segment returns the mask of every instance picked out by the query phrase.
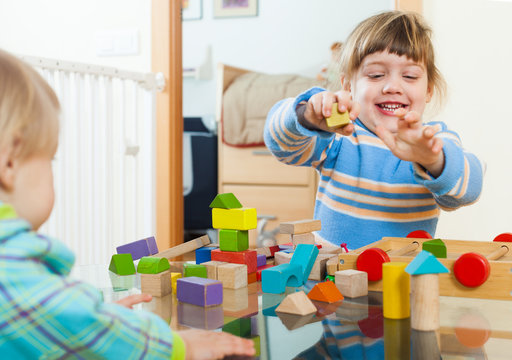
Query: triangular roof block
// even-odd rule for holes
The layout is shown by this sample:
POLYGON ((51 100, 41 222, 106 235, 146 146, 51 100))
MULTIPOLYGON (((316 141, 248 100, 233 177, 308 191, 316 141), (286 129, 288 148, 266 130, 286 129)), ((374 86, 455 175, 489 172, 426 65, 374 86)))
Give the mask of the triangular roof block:
POLYGON ((243 206, 235 196, 233 193, 224 193, 222 194, 218 194, 214 199, 208 207, 212 208, 233 209, 242 208, 243 206))
POLYGON ((132 255, 128 253, 129 254, 116 254, 112 255, 111 262, 110 260, 109 270, 114 273, 120 275, 131 275, 135 274, 135 267, 133 261, 132 255))
POLYGON ((336 286, 332 281, 326 281, 318 283, 312 288, 308 294, 308 297, 312 300, 316 300, 331 303, 343 300, 343 296, 336 286))
POLYGON ((436 258, 447 258, 447 248, 444 242, 440 239, 432 239, 434 240, 424 241, 422 244, 422 250, 424 250, 428 251, 433 254, 436 258))
POLYGON ((422 250, 404 270, 411 275, 432 274, 443 273, 449 273, 449 271, 434 255, 427 251, 422 250))
POLYGON ((304 291, 299 291, 294 293, 293 293, 286 296, 281 303, 275 310, 276 312, 280 312, 299 315, 307 315, 312 313, 316 313, 317 310, 315 306, 307 296, 304 291))

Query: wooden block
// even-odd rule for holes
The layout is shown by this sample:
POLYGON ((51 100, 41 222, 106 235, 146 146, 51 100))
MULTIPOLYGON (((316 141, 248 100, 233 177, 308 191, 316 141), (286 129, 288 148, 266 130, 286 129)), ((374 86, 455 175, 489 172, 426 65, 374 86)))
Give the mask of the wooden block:
POLYGON ((188 277, 193 276, 198 277, 207 278, 207 270, 205 266, 201 264, 195 264, 186 263, 184 266, 183 277, 188 277))
POLYGON ((326 264, 326 272, 329 276, 330 275, 334 276, 335 272, 339 270, 338 269, 339 259, 337 255, 328 260, 326 264))
POLYGON ((171 272, 171 281, 172 293, 175 294, 176 294, 176 287, 177 279, 182 278, 182 274, 178 272, 171 272))
POLYGON ((226 324, 222 327, 222 331, 235 335, 235 336, 247 338, 251 336, 251 318, 239 318, 241 319, 236 319, 226 324))
POLYGON ((224 288, 231 289, 237 289, 242 287, 246 287, 248 283, 247 266, 243 264, 227 263, 217 267, 217 280, 221 281, 224 288))
POLYGON ((211 251, 215 249, 216 249, 216 247, 212 247, 206 246, 195 250, 195 256, 196 264, 201 264, 208 261, 211 261, 211 251))
POLYGON ((177 299, 180 301, 200 306, 210 306, 222 304, 223 298, 223 290, 221 281, 197 277, 186 277, 177 280, 177 299))
POLYGON ((246 230, 241 230, 219 229, 219 240, 220 250, 225 251, 243 251, 249 249, 249 232, 246 230))
POLYGON ((343 296, 338 289, 334 283, 330 281, 324 281, 326 282, 321 282, 317 284, 312 288, 308 294, 308 296, 311 300, 315 300, 320 301, 331 303, 343 300, 343 296))
POLYGON ((212 227, 216 229, 222 229, 245 230, 255 229, 257 225, 257 216, 256 209, 252 208, 228 209, 212 208, 212 227))
POLYGON ((293 234, 291 235, 291 239, 294 249, 299 244, 315 244, 315 237, 313 233, 309 232, 309 233, 297 234, 293 234))
POLYGON ((256 277, 257 281, 261 281, 261 272, 265 269, 270 268, 274 266, 273 264, 267 264, 267 265, 260 267, 258 267, 256 273, 256 277))
POLYGON ((256 251, 252 250, 247 250, 239 252, 222 251, 218 249, 212 251, 212 260, 217 261, 222 261, 232 263, 243 264, 247 265, 247 272, 249 273, 256 272, 257 268, 257 255, 256 251))
POLYGON ((411 328, 416 330, 425 331, 434 331, 439 329, 440 325, 439 290, 439 274, 422 274, 420 275, 413 275, 411 278, 411 328))
POLYGON ((437 258, 447 258, 447 249, 445 243, 440 239, 436 239, 432 240, 426 241, 422 243, 422 249, 431 253, 437 258))
POLYGON ((232 312, 238 312, 247 309, 249 306, 249 296, 247 287, 241 287, 243 288, 233 289, 223 288, 223 307, 225 311, 232 312))
POLYGON ((257 272, 253 272, 255 273, 249 273, 247 276, 247 283, 250 284, 258 281, 257 276, 257 272))
POLYGON ((231 209, 242 208, 242 205, 233 193, 224 193, 222 194, 218 194, 210 204, 209 206, 210 208, 214 208, 231 209))
POLYGON ((411 275, 432 274, 449 273, 449 270, 431 253, 427 251, 423 250, 406 266, 405 271, 411 275))
POLYGON ((194 328, 209 330, 217 329, 223 325, 224 321, 223 307, 219 305, 217 306, 204 307, 182 302, 178 302, 177 307, 178 324, 194 328))
POLYGON ((300 234, 315 231, 321 230, 321 220, 307 219, 309 220, 302 220, 290 222, 280 223, 280 233, 293 234, 300 234))
POLYGON ((349 112, 347 111, 340 113, 338 109, 338 103, 334 103, 332 106, 331 112, 331 116, 330 116, 325 119, 326 123, 329 128, 337 128, 342 127, 350 123, 350 119, 349 112))
POLYGON ((161 297, 169 294, 172 292, 171 283, 171 273, 170 269, 165 271, 157 274, 141 274, 141 292, 150 294, 154 296, 161 297))
POLYGON ((180 256, 204 246, 210 244, 211 242, 207 234, 200 237, 189 241, 184 243, 163 251, 153 256, 158 257, 164 257, 170 259, 180 256))
POLYGON ((297 287, 303 285, 302 275, 303 277, 303 268, 298 264, 282 264, 262 271, 262 292, 278 294, 285 292, 287 286, 292 286, 297 287))
POLYGON ((255 352, 254 356, 256 357, 260 357, 261 351, 261 343, 260 336, 258 335, 254 335, 248 338, 253 341, 255 352))
POLYGON ((114 273, 118 275, 131 275, 135 274, 135 268, 132 257, 130 253, 124 254, 116 254, 112 255, 111 260, 109 266, 109 270, 114 273))
POLYGON ((207 273, 207 278, 217 280, 217 268, 218 266, 223 264, 227 264, 227 262, 215 261, 210 261, 200 264, 206 267, 207 273))
POLYGON ((116 248, 118 254, 126 254, 128 253, 132 255, 133 260, 137 260, 145 256, 153 255, 158 253, 158 250, 155 239, 154 237, 151 237, 143 239, 137 241, 122 245, 116 248))
POLYGON ((292 253, 288 253, 281 251, 274 253, 274 259, 275 265, 285 264, 290 262, 293 254, 292 253))
POLYGON ((409 264, 401 262, 390 262, 382 264, 383 298, 383 317, 391 319, 404 319, 410 317, 410 303, 409 299, 410 287, 410 276, 405 272, 405 268, 409 264))
POLYGON ((338 288, 344 297, 355 298, 355 297, 366 296, 368 295, 368 277, 366 272, 355 270, 349 269, 335 272, 335 283, 338 288))
POLYGON ((279 251, 280 251, 280 249, 278 245, 273 245, 275 246, 257 248, 256 250, 258 254, 262 254, 266 255, 267 258, 272 257, 274 257, 274 254, 279 251))
POLYGON ((289 314, 281 312, 276 313, 279 318, 285 327, 289 330, 294 330, 302 327, 310 323, 314 319, 315 315, 314 313, 302 316, 302 315, 289 314))
POLYGON ((137 273, 152 274, 156 274, 170 269, 169 261, 165 258, 152 257, 146 256, 147 257, 142 257, 139 261, 137 268, 137 273))
POLYGON ((281 303, 275 310, 276 312, 280 312, 299 315, 306 315, 317 312, 317 310, 315 306, 307 296, 304 291, 299 291, 292 294, 287 295, 281 303))
POLYGON ((304 284, 306 282, 312 269, 319 252, 318 248, 314 245, 310 244, 298 244, 293 254, 291 259, 290 264, 298 264, 302 267, 303 271, 303 275, 302 279, 304 284))
POLYGON ((333 254, 318 254, 310 273, 308 279, 311 280, 322 281, 325 279, 326 273, 326 265, 329 259, 333 258, 333 257, 337 259, 337 255, 333 254))
POLYGON ((265 266, 267 263, 266 256, 262 254, 257 254, 257 267, 265 266))
POLYGON ((171 272, 177 272, 183 274, 183 268, 185 263, 189 263, 185 261, 170 261, 169 263, 171 272))

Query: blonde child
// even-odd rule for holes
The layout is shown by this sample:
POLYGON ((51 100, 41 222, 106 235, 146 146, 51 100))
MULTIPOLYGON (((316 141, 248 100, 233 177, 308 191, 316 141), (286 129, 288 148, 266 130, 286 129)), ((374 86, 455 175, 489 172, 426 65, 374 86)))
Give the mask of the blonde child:
POLYGON ((57 149, 59 105, 55 94, 39 74, 16 58, 0 50, 0 349, 1 357, 11 359, 34 358, 179 359, 212 359, 231 354, 254 355, 253 342, 226 333, 197 330, 172 332, 166 323, 155 314, 128 309, 134 304, 152 299, 150 295, 139 295, 126 298, 117 304, 102 303, 100 292, 91 286, 67 277, 74 262, 74 255, 60 242, 35 233, 49 216, 53 207, 54 195, 51 161, 57 149))
POLYGON ((440 210, 451 210, 476 202, 481 192, 483 173, 482 165, 476 156, 464 150, 458 135, 441 122, 422 123, 423 111, 434 95, 443 96, 445 83, 435 64, 434 52, 430 37, 431 31, 418 14, 394 11, 376 15, 361 22, 353 31, 343 46, 339 65, 341 76, 342 89, 333 93, 320 88, 309 89, 294 99, 284 99, 273 107, 268 116, 264 135, 266 145, 279 160, 287 164, 314 167, 320 175, 314 217, 322 221, 322 230, 317 233, 318 240, 327 244, 347 243, 349 248, 355 249, 388 236, 402 237, 415 230, 425 230, 434 236, 440 210), (340 112, 348 111, 353 123, 338 129, 328 128, 324 119, 331 115, 331 107, 335 102, 340 112))

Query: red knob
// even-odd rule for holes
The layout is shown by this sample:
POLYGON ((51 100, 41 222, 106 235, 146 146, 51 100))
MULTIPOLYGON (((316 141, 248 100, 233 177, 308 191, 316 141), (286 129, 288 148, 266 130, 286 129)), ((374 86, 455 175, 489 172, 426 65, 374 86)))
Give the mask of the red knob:
POLYGON ((376 281, 382 279, 382 264, 390 261, 388 254, 383 250, 379 248, 370 248, 363 251, 358 257, 356 261, 356 266, 358 270, 368 272, 368 281, 376 281))
POLYGON ((427 231, 421 230, 417 230, 410 233, 405 237, 410 238, 419 238, 432 239, 432 237, 427 231))
POLYGON ((495 237, 493 241, 496 242, 512 242, 512 233, 503 233, 495 237))
POLYGON ((455 261, 454 268, 454 274, 457 280, 463 285, 467 287, 477 287, 481 285, 486 281, 490 274, 490 265, 487 259, 483 256, 479 254, 470 252, 462 255, 455 261))

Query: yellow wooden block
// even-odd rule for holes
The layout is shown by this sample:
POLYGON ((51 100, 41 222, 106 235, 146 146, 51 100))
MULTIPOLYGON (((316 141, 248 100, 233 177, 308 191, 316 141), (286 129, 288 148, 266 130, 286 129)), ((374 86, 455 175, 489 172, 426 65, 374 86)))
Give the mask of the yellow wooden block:
POLYGON ((402 262, 388 262, 383 264, 382 269, 383 293, 383 317, 391 319, 404 319, 410 317, 410 301, 409 297, 410 291, 410 275, 404 271, 408 263, 402 262))
POLYGON ((212 224, 213 228, 220 229, 246 230, 255 229, 257 225, 257 214, 255 208, 224 209, 218 208, 212 208, 212 224))
POLYGON ((176 294, 177 279, 180 278, 182 278, 182 274, 178 272, 171 272, 171 279, 172 293, 176 294))
POLYGON ((350 123, 350 119, 348 110, 342 113, 339 113, 338 108, 338 103, 334 103, 332 106, 331 116, 327 118, 326 119, 327 126, 330 128, 335 128, 344 126, 350 123))

